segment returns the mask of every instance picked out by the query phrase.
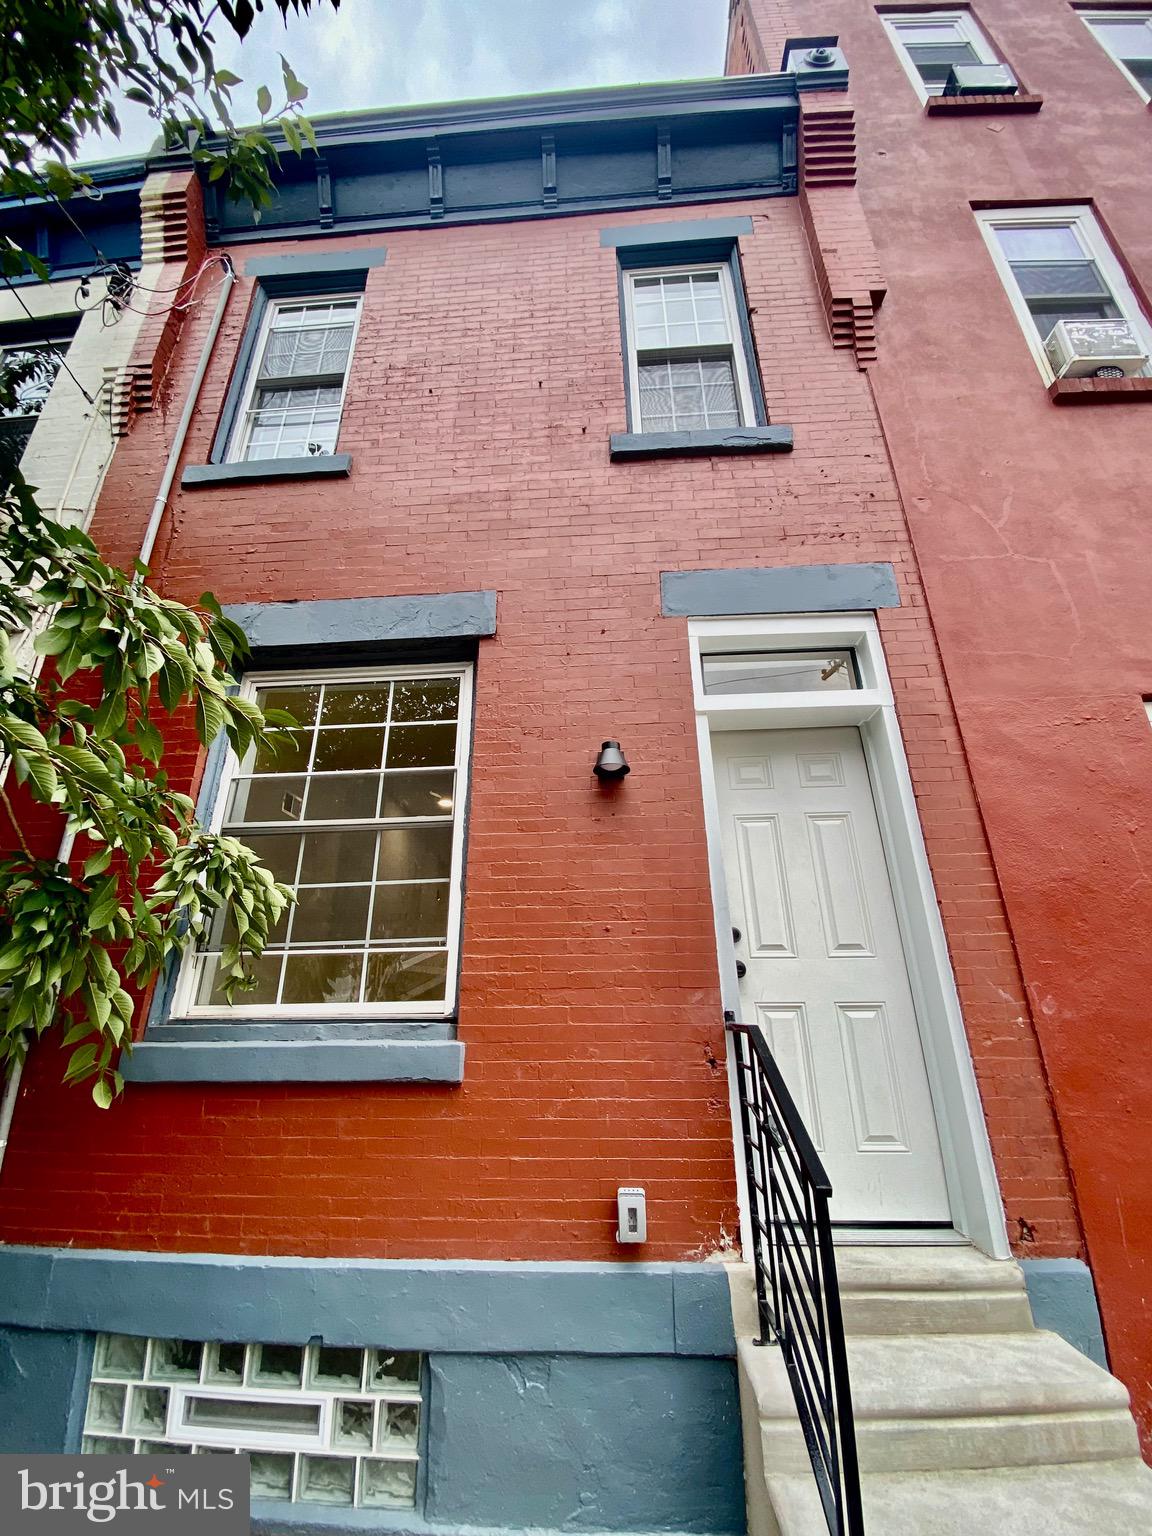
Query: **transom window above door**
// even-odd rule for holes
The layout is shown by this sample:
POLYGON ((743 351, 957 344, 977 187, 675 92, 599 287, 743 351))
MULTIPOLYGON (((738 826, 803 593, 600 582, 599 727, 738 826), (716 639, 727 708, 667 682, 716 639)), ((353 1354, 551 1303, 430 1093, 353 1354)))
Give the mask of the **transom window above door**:
POLYGON ((665 433, 733 428, 755 424, 756 414, 731 277, 727 263, 701 266, 630 270, 625 273, 629 381, 634 432, 665 433))
POLYGON ((255 344, 240 409, 227 453, 228 462, 327 456, 335 452, 361 303, 360 295, 270 301, 255 344))
POLYGON ((260 706, 288 710, 298 722, 276 751, 262 746, 239 761, 231 754, 217 795, 216 828, 243 841, 298 896, 255 965, 256 987, 227 1005, 220 984, 221 954, 230 934, 219 920, 202 948, 185 965, 176 1010, 186 1016, 444 1016, 454 999, 461 878, 462 807, 467 766, 469 671, 460 667, 377 673, 251 677, 243 691, 260 706))
POLYGON ((702 654, 701 659, 704 693, 713 696, 752 693, 756 694, 855 689, 860 686, 852 651, 835 651, 702 654))
POLYGON ((974 65, 993 65, 1002 62, 970 12, 965 9, 950 10, 909 12, 902 14, 886 12, 882 18, 906 71, 922 100, 942 94, 953 66, 974 65))

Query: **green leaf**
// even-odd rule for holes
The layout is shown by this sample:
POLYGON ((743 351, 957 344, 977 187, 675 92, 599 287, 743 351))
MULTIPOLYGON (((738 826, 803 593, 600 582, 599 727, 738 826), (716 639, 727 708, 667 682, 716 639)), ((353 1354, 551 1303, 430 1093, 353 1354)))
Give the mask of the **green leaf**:
POLYGON ((262 119, 267 116, 271 109, 272 103, 272 94, 267 86, 262 85, 258 88, 256 99, 257 109, 262 119))
POLYGON ((298 80, 286 58, 281 54, 280 59, 287 101, 291 106, 307 98, 308 92, 307 88, 298 80))
POLYGON ((95 932, 108 926, 119 908, 119 900, 118 879, 113 875, 109 875, 95 890, 88 914, 87 927, 89 932, 95 932))
POLYGON ((37 799, 44 803, 51 802, 58 790, 59 783, 55 768, 47 757, 34 756, 27 759, 27 778, 34 790, 37 799))
POLYGON ((102 1109, 109 1109, 116 1095, 114 1088, 107 1078, 102 1077, 97 1080, 92 1089, 92 1097, 97 1106, 102 1109))
POLYGON ((113 852, 112 847, 106 847, 92 854, 84 863, 83 872, 85 878, 91 879, 104 873, 112 862, 113 852))

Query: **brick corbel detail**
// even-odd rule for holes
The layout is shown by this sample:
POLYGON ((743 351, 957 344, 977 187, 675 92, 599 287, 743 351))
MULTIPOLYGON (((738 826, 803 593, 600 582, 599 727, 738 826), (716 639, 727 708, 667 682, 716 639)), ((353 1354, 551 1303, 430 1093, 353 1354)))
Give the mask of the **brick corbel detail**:
POLYGON ((834 346, 852 349, 859 368, 865 369, 876 360, 875 312, 887 291, 856 183, 857 165, 854 110, 841 92, 803 92, 800 97, 799 192, 801 211, 834 346))
POLYGON ((127 367, 112 383, 113 422, 119 436, 127 432, 136 416, 154 407, 187 311, 176 303, 191 296, 178 290, 198 270, 207 252, 202 191, 193 169, 150 174, 141 192, 142 264, 133 306, 147 310, 127 367))

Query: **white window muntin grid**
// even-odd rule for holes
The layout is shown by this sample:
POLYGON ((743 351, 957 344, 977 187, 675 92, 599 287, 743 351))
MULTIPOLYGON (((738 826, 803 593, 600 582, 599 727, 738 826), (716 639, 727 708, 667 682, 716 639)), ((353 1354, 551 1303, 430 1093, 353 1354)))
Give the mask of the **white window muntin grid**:
POLYGON ((912 27, 939 28, 942 42, 965 42, 973 48, 982 64, 998 64, 1002 61, 970 11, 964 9, 944 10, 937 11, 883 12, 881 18, 892 41, 901 64, 922 103, 943 92, 943 84, 938 86, 925 82, 904 43, 901 31, 912 27))
POLYGON ((103 1336, 98 1342, 89 1389, 109 1387, 124 1391, 124 1400, 118 1426, 90 1424, 90 1403, 85 1415, 84 1441, 122 1440, 125 1454, 140 1453, 157 1444, 187 1447, 192 1453, 269 1451, 293 1456, 290 1499, 294 1502, 334 1503, 301 1498, 306 1456, 354 1462, 354 1503, 356 1507, 393 1508, 411 1507, 411 1501, 364 1501, 365 1463, 418 1467, 424 1420, 422 1387, 372 1384, 373 1358, 394 1352, 353 1346, 361 1358, 360 1382, 324 1387, 312 1386, 320 1345, 302 1346, 302 1387, 262 1385, 254 1381, 259 1345, 245 1344, 244 1382, 227 1387, 211 1377, 215 1345, 203 1343, 197 1380, 177 1379, 156 1369, 157 1346, 167 1341, 147 1339, 144 1367, 139 1372, 116 1374, 99 1368, 103 1336), (186 1406, 190 1398, 268 1404, 307 1404, 317 1407, 320 1428, 312 1435, 238 1427, 231 1429, 185 1424, 186 1406), (373 1407, 370 1445, 354 1445, 339 1439, 338 1413, 341 1402, 368 1403, 373 1407), (132 1426, 133 1402, 136 1393, 159 1389, 169 1393, 164 1428, 144 1432, 132 1426), (416 1444, 391 1439, 387 1432, 391 1408, 417 1408, 416 1444))
POLYGON ((1149 56, 1152 57, 1152 9, 1146 12, 1119 10, 1112 11, 1078 8, 1078 13, 1096 42, 1102 47, 1144 101, 1152 101, 1152 93, 1128 68, 1120 54, 1116 52, 1111 39, 1100 29, 1103 25, 1121 23, 1130 24, 1142 22, 1147 30, 1149 56))
POLYGON ((1055 374, 1022 291, 997 235, 997 230, 1023 226, 1069 229, 1088 256, 1094 262, 1124 320, 1132 326, 1148 352, 1152 356, 1152 328, 1090 208, 1084 205, 974 210, 978 224, 1032 354, 1044 379, 1051 384, 1055 374))
MULTIPOLYGON (((345 293, 269 300, 250 359, 242 397, 235 424, 225 457, 225 462, 244 462, 256 413, 254 405, 257 390, 272 387, 267 380, 261 381, 259 375, 272 331, 280 329, 298 329, 310 326, 342 327, 348 324, 348 313, 334 317, 331 306, 342 303, 353 306, 351 313, 352 331, 340 389, 340 398, 337 408, 337 434, 342 418, 363 306, 362 295, 345 293), (309 321, 303 318, 286 324, 290 312, 298 309, 306 313, 310 305, 328 310, 327 317, 309 321)), ((310 386, 285 383, 281 388, 302 388, 310 386)))
MULTIPOLYGON (((253 700, 262 687, 301 686, 456 678, 460 679, 455 760, 452 767, 401 770, 420 774, 455 773, 451 816, 277 823, 275 831, 321 831, 354 827, 368 832, 394 826, 427 825, 452 828, 446 945, 424 944, 424 950, 446 949, 445 998, 441 1001, 254 1004, 238 992, 233 1008, 195 1004, 200 972, 197 950, 190 950, 183 960, 173 1000, 173 1016, 210 1018, 351 1017, 367 1019, 397 1017, 446 1017, 451 1013, 455 1000, 461 926, 464 806, 467 792, 472 715, 472 667, 466 665, 318 671, 302 670, 245 674, 240 695, 253 700)), ((216 791, 209 826, 216 833, 222 829, 232 786, 239 777, 239 759, 229 747, 216 791)), ((380 953, 420 950, 419 942, 366 945, 363 954, 380 953)), ((289 953, 319 955, 350 952, 329 944, 309 944, 289 953)), ((380 884, 440 883, 414 880, 409 882, 374 882, 380 884)), ((268 776, 299 779, 300 773, 268 776)), ((234 834, 243 840, 244 828, 234 834)))
POLYGON ((625 274, 625 314, 630 412, 633 431, 643 431, 638 366, 646 361, 680 361, 703 357, 727 358, 732 363, 741 425, 748 426, 755 424, 756 415, 742 333, 731 275, 727 262, 716 262, 662 267, 626 269, 625 274), (640 348, 635 307, 636 282, 647 279, 673 276, 680 277, 718 273, 721 298, 728 337, 725 343, 680 345, 640 348))

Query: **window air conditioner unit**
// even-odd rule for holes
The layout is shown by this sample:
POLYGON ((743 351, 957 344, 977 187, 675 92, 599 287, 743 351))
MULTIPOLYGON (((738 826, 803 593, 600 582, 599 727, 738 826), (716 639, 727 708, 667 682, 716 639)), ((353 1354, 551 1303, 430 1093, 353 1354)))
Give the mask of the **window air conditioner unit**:
POLYGON ((966 64, 952 66, 944 85, 943 96, 991 95, 1014 95, 1019 91, 1018 83, 1011 69, 1003 64, 966 64))
POLYGON ((1102 373, 1106 377, 1139 375, 1148 361, 1147 349, 1130 324, 1122 320, 1061 320, 1055 326, 1046 343, 1046 351, 1057 378, 1084 378, 1102 373))

